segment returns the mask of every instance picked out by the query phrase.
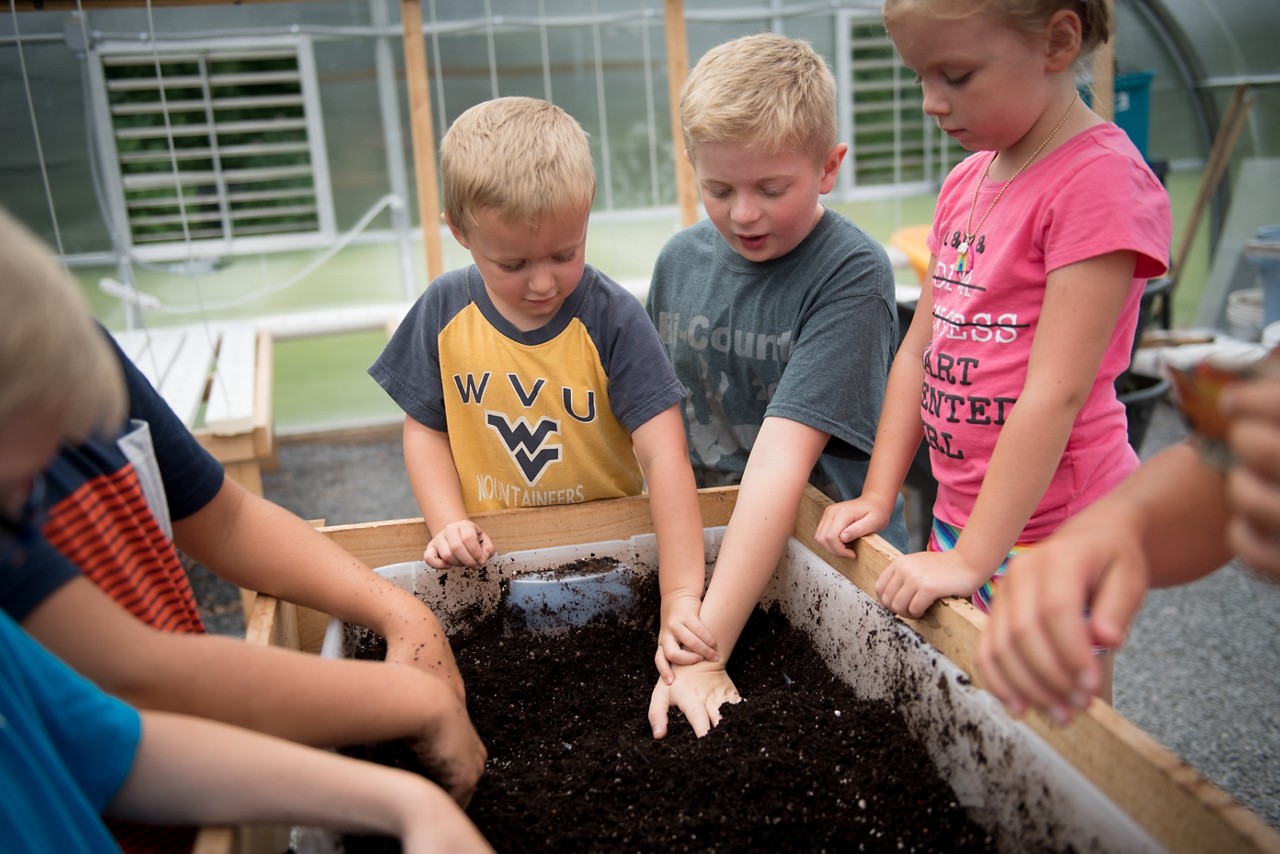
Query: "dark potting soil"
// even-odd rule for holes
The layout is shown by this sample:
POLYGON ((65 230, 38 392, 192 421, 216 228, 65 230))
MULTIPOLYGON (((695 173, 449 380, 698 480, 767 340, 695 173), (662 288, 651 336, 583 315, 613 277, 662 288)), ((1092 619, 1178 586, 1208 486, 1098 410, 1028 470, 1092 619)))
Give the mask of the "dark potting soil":
MULTIPOLYGON (((995 839, 967 817, 923 750, 888 703, 860 700, 822 661, 801 631, 793 630, 781 614, 757 610, 748 623, 731 660, 730 673, 746 701, 723 709, 722 724, 698 740, 681 714, 673 709, 667 738, 654 741, 646 718, 654 681, 654 626, 635 627, 610 616, 557 634, 505 636, 499 618, 488 620, 452 642, 466 686, 471 719, 489 749, 488 765, 467 813, 497 851, 912 851, 995 850, 995 839)), ((346 749, 347 754, 421 771, 412 753, 400 742, 346 749)), ((384 658, 386 645, 375 635, 357 632, 356 658, 384 658)), ((346 851, 398 850, 397 842, 346 836, 346 851)))

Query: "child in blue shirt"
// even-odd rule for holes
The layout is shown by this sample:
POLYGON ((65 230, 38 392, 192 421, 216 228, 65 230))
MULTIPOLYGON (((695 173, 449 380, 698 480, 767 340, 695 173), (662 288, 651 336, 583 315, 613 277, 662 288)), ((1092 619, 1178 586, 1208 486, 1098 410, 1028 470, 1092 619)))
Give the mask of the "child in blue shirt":
MULTIPOLYGON (((169 712, 141 711, 99 690, 21 630, 7 614, 0 614, 0 837, 7 849, 38 851, 110 851, 118 848, 99 814, 159 824, 296 823, 399 837, 406 850, 487 850, 487 845, 449 794, 422 776, 344 757, 219 722, 169 712)), ((0 209, 0 241, 6 248, 0 264, 0 303, 5 306, 0 334, 0 578, 22 567, 42 543, 38 529, 44 509, 41 474, 65 442, 80 442, 98 432, 116 430, 125 416, 125 392, 120 367, 100 329, 91 320, 78 291, 35 238, 0 209)))

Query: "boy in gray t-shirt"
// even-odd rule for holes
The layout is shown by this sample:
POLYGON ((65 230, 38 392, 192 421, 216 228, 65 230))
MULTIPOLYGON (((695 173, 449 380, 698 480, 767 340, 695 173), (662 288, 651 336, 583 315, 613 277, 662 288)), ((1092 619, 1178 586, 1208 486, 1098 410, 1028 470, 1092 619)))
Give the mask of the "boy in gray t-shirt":
MULTIPOLYGON (((684 650, 660 648, 650 721, 655 737, 665 736, 669 707, 677 704, 700 736, 720 720, 719 706, 739 697, 724 668, 740 632, 768 582, 794 526, 802 493, 810 481, 837 501, 861 494, 898 332, 892 270, 884 250, 846 218, 821 206, 818 197, 832 191, 847 145, 836 142, 835 82, 823 59, 804 41, 764 33, 731 41, 707 52, 690 74, 679 102, 685 142, 709 220, 687 228, 668 241, 655 265, 647 307, 681 381, 692 390, 682 411, 699 487, 740 483, 739 495, 698 617, 715 638, 719 660, 676 666, 669 659, 684 650)), ((900 501, 883 536, 900 549, 907 543, 900 501)))

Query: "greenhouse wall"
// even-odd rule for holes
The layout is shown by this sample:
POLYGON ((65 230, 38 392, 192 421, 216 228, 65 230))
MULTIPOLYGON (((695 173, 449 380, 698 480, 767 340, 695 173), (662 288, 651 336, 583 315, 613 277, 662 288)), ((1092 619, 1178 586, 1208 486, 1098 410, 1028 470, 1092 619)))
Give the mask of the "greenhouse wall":
MULTIPOLYGON (((388 0, 241 4, 72 12, 34 12, 0 15, 0 119, 7 130, 0 152, 0 200, 68 256, 109 258, 119 237, 108 228, 112 165, 102 160, 92 66, 111 45, 158 53, 180 40, 226 46, 249 36, 305 39, 314 58, 315 88, 336 228, 345 231, 397 188, 410 198, 412 222, 417 222, 398 3, 388 0), (389 123, 380 93, 379 50, 395 91, 389 123), (396 165, 406 167, 408 180, 395 188, 396 165)), ((572 113, 590 134, 600 182, 595 212, 611 214, 674 208, 675 187, 662 3, 625 0, 427 0, 423 10, 435 134, 472 103, 499 95, 529 95, 551 99, 572 113)), ((962 154, 922 118, 910 74, 892 61, 869 73, 881 34, 876 1, 718 3, 692 0, 684 5, 690 65, 711 46, 746 33, 771 29, 807 39, 828 57, 841 85, 842 134, 852 145, 837 197, 919 191, 933 186, 962 154), (892 97, 892 108, 868 114, 870 99, 892 97)), ((1228 23, 1217 3, 1195 0, 1118 0, 1117 72, 1151 71, 1149 157, 1192 169, 1203 161, 1217 116, 1199 114, 1200 106, 1222 109, 1235 78, 1252 74, 1258 99, 1240 149, 1244 155, 1264 153, 1262 140, 1276 140, 1275 54, 1264 45, 1280 16, 1273 0, 1236 0, 1228 23), (1188 57, 1189 34, 1195 34, 1195 54, 1188 57)), ((384 208, 370 223, 371 233, 389 234, 392 215, 384 208)))

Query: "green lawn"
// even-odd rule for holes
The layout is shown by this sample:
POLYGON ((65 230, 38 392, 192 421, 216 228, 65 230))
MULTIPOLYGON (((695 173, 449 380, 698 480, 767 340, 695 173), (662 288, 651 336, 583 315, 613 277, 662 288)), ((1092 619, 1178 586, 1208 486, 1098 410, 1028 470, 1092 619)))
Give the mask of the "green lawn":
MULTIPOLYGON (((315 309, 405 300, 398 251, 391 245, 351 245, 298 283, 282 289, 312 262, 318 253, 288 253, 232 259, 211 275, 194 280, 168 270, 136 270, 138 289, 157 296, 167 306, 190 307, 194 310, 180 314, 145 311, 144 322, 151 326, 250 318, 315 309), (273 292, 248 300, 263 291, 273 292)), ((274 377, 274 415, 277 432, 286 433, 398 420, 400 412, 365 373, 386 339, 382 330, 276 341, 274 377)), ((617 280, 646 279, 659 248, 679 225, 674 218, 592 221, 586 253, 589 261, 617 280)), ((933 196, 833 204, 883 243, 900 226, 928 222, 932 215, 933 196)), ((1174 298, 1174 325, 1189 325, 1195 318, 1208 268, 1203 224, 1174 298)), ((101 277, 115 277, 114 269, 77 269, 95 316, 113 330, 126 328, 122 304, 98 290, 101 277)), ((1167 178, 1173 204, 1175 241, 1179 238, 1200 178, 1199 173, 1176 173, 1167 178)), ((469 262, 468 256, 446 235, 442 241, 445 269, 469 262)), ((425 262, 419 242, 412 251, 413 277, 419 290, 425 280, 425 262)), ((900 274, 907 282, 914 278, 906 268, 900 274)))

